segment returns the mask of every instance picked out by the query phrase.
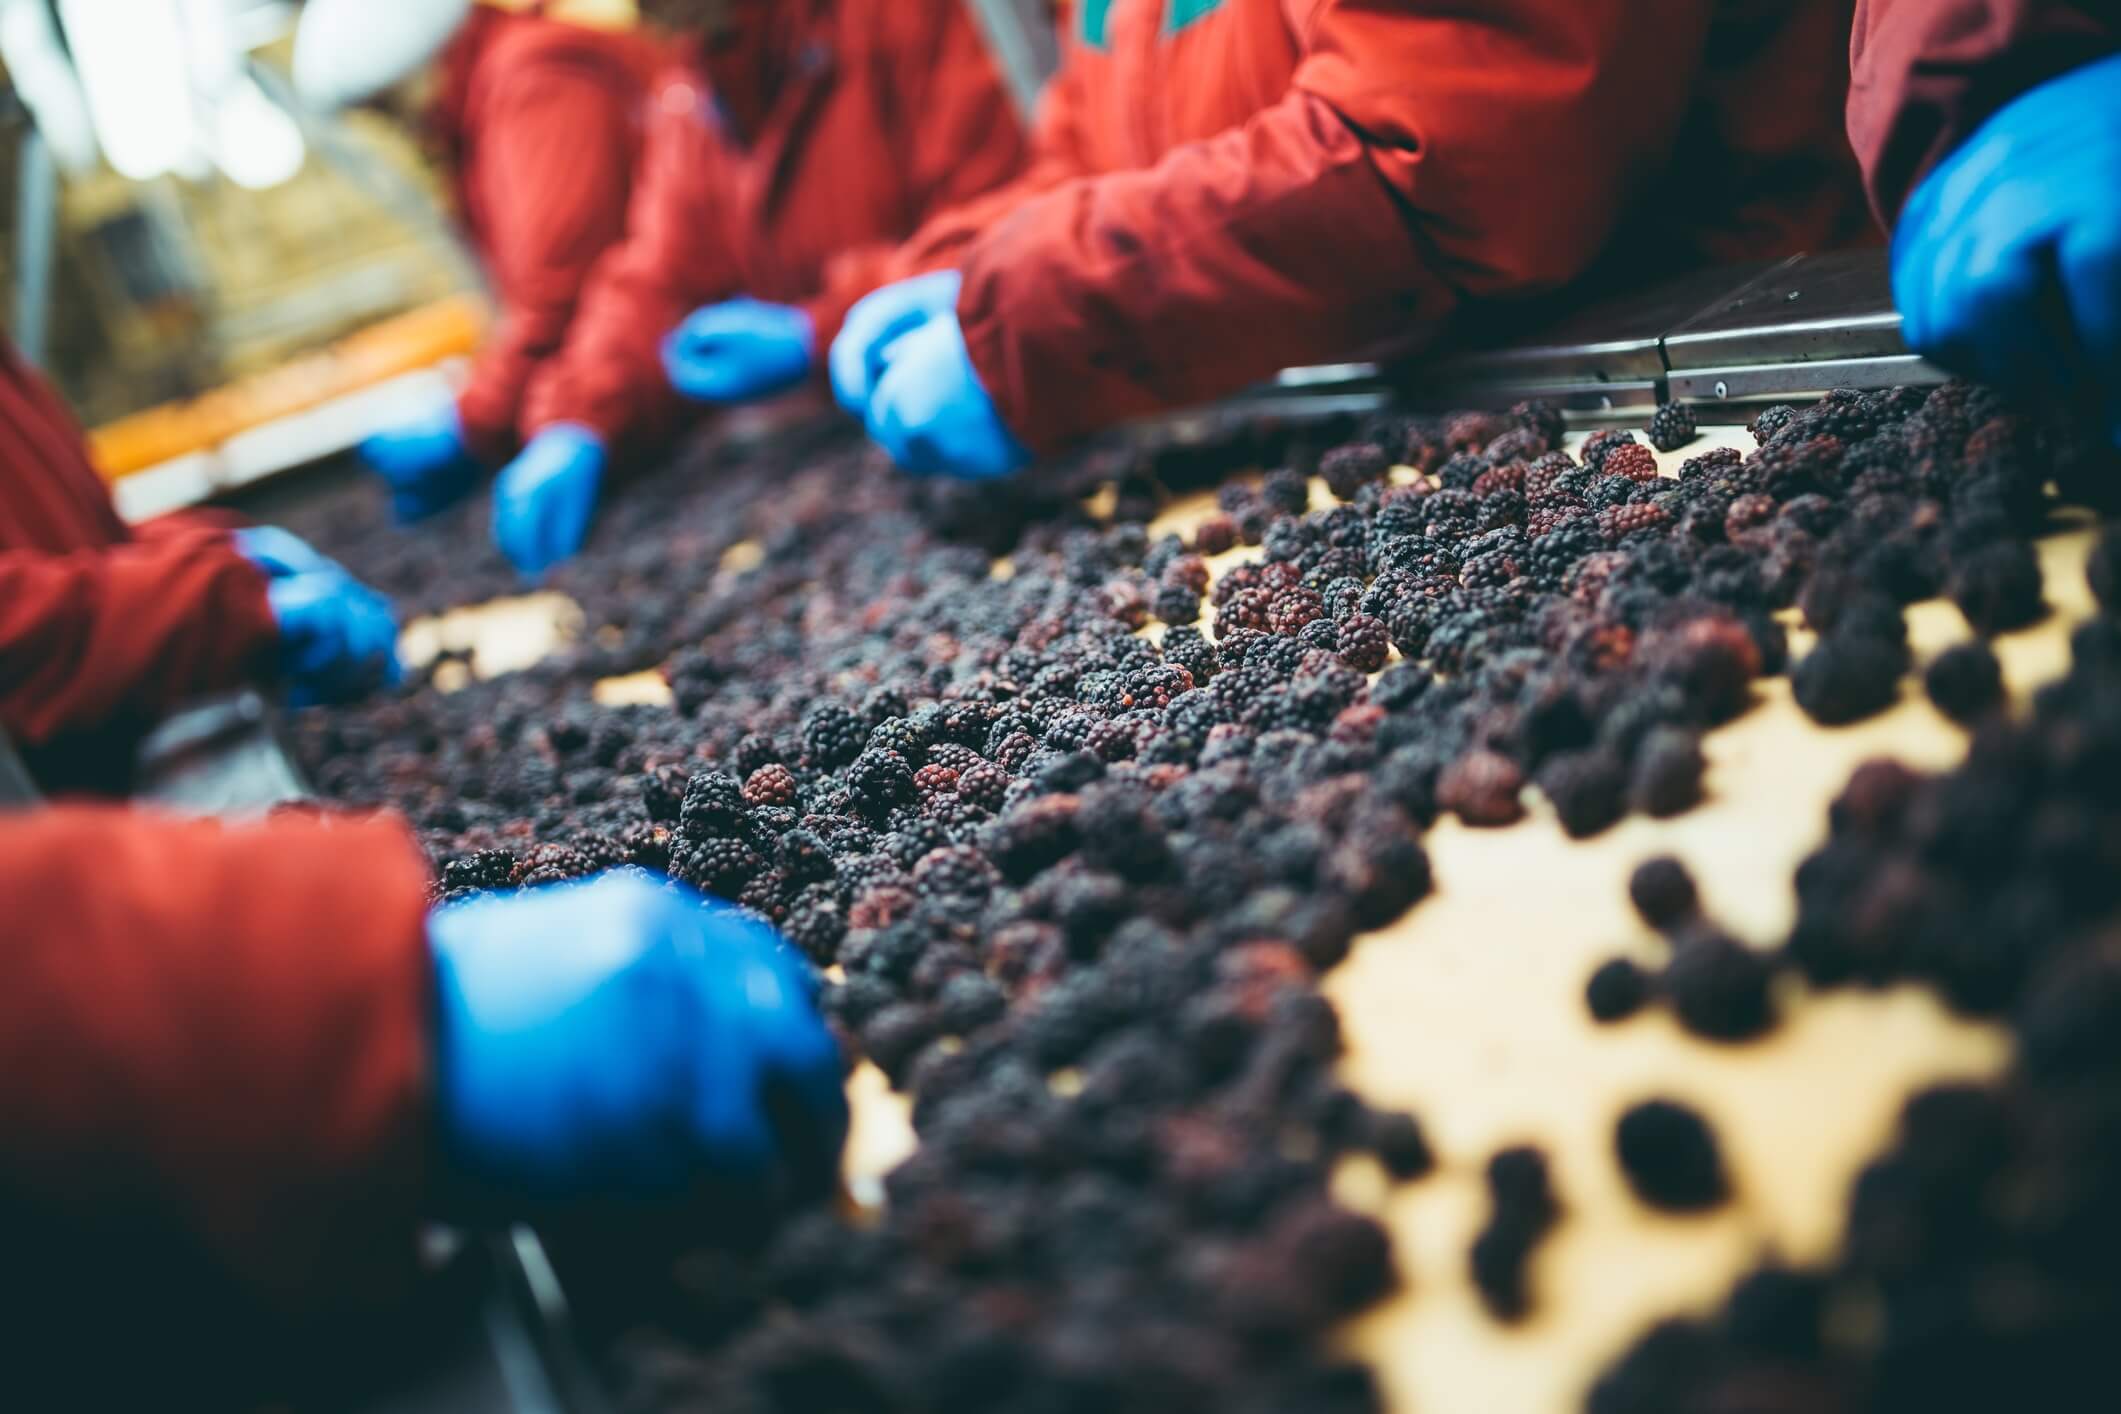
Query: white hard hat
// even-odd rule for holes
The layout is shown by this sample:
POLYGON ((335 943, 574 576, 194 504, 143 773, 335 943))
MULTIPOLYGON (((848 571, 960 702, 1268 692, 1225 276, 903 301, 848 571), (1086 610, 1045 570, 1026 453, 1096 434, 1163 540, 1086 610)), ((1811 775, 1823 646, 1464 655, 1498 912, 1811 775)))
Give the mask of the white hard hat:
POLYGON ((296 88, 306 103, 318 109, 332 109, 364 101, 402 81, 436 57, 469 16, 474 0, 307 0, 297 32, 293 65, 296 88))

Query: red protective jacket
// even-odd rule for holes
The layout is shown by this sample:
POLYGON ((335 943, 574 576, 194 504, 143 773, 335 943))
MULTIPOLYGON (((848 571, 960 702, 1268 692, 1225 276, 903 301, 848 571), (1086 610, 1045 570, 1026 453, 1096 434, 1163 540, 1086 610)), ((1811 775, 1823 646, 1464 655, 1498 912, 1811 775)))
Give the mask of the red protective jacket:
POLYGON ((261 574, 238 554, 227 532, 197 517, 176 516, 129 530, 113 509, 107 486, 89 462, 82 434, 54 391, 7 346, 0 342, 0 727, 31 755, 49 784, 111 781, 111 760, 129 757, 128 733, 193 698, 233 687, 269 671, 278 634, 261 574))
POLYGON ((468 234, 487 268, 500 304, 498 326, 477 359, 457 406, 470 446, 489 461, 512 453, 523 400, 536 366, 559 351, 595 260, 624 236, 627 206, 643 142, 646 98, 666 56, 643 34, 611 32, 478 6, 442 56, 440 86, 429 124, 454 176, 456 202, 468 234))
MULTIPOLYGON (((254 1322, 373 1309, 405 1294, 426 1165, 425 1095, 432 982, 424 929, 427 869, 405 829, 387 820, 281 818, 252 828, 172 821, 114 807, 59 807, 0 820, 0 1111, 0 1225, 10 1255, 0 1292, 18 1301, 17 1282, 34 1280, 33 1312, 9 1312, 11 1365, 84 1334, 104 1359, 141 1341, 198 1363, 192 1374, 269 1359, 254 1322)), ((75 1367, 68 1407, 87 1407, 102 1372, 75 1367)))
POLYGON ((1852 81, 1847 110, 1849 131, 1879 216, 1890 227, 1908 196, 1933 166, 1966 140, 1992 113, 2038 84, 2121 49, 2121 7, 2078 0, 1858 0, 1851 52, 1852 81))
POLYGON ((1338 359, 1431 336, 1445 316, 1473 301, 1524 297, 1578 281, 1602 258, 1646 269, 1771 256, 1863 239, 1869 232, 1842 121, 1847 76, 1841 63, 1852 0, 1163 0, 1081 0, 1068 23, 1063 70, 1042 104, 1033 171, 1014 190, 923 230, 900 259, 910 266, 954 258, 966 273, 960 312, 973 362, 1009 426, 1036 449, 1051 449, 1130 416, 1218 397, 1287 365, 1338 359))
POLYGON ((1025 154, 1023 131, 965 4, 864 0, 741 0, 733 40, 698 47, 693 62, 669 74, 652 104, 651 129, 625 243, 599 265, 561 357, 539 372, 526 410, 525 435, 559 422, 582 423, 620 445, 652 444, 673 432, 684 406, 668 386, 659 355, 662 339, 693 308, 742 294, 810 307, 823 349, 848 305, 873 286, 872 265, 933 214, 985 192, 1017 174, 1025 154))

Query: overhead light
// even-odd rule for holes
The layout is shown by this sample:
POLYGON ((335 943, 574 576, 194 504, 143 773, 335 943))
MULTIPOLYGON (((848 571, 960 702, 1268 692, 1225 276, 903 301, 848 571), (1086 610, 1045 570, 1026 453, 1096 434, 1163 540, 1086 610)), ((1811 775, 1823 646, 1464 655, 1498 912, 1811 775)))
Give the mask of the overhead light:
POLYGON ((59 0, 59 12, 100 145, 112 166, 127 179, 146 181, 173 171, 196 170, 200 148, 186 69, 184 34, 176 0, 59 0))

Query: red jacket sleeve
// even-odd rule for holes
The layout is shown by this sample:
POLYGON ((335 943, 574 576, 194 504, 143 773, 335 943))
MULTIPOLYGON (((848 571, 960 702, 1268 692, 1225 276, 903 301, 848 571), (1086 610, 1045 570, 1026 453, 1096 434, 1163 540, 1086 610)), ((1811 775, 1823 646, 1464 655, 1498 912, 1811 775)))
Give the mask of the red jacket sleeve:
POLYGON ((599 257, 623 236, 634 155, 633 127, 639 95, 621 90, 602 61, 559 54, 513 68, 482 101, 474 171, 465 174, 488 218, 490 262, 501 306, 498 328, 477 361, 458 407, 470 446, 489 461, 505 458, 513 449, 524 398, 536 367, 561 349, 586 282, 599 257))
MULTIPOLYGON (((966 5, 884 7, 888 23, 918 26, 917 31, 878 48, 878 62, 892 69, 877 80, 880 90, 890 96, 894 133, 904 150, 901 160, 916 236, 910 243, 880 242, 841 253, 827 265, 819 296, 805 304, 815 324, 819 350, 829 347, 852 303, 884 284, 952 264, 963 239, 1024 195, 1012 180, 1024 172, 1031 142, 966 5)), ((1056 152, 1069 151, 1056 131, 1056 152)), ((1044 176, 1044 186, 1060 178, 1044 176)))
POLYGON ((1852 41, 1848 126, 1877 213, 1890 227, 1906 199, 1932 167, 1965 141, 1990 115, 2033 86, 2121 49, 2121 9, 2071 0, 1859 0, 1852 41))
POLYGON ((402 1274, 408 1266, 424 1164, 423 1113, 431 984, 424 935, 426 869, 406 831, 391 822, 286 818, 252 828, 173 822, 119 809, 64 807, 0 820, 0 1107, 0 1160, 8 1190, 70 1219, 153 1214, 193 1236, 236 1278, 278 1306, 308 1306, 402 1274))
POLYGON ((593 271, 561 353, 536 372, 525 403, 521 431, 526 438, 559 422, 587 425, 613 445, 626 446, 668 435, 683 414, 684 404, 670 388, 659 357, 662 339, 697 305, 736 294, 735 256, 723 244, 724 223, 713 208, 730 179, 716 136, 699 111, 706 90, 696 78, 670 77, 650 99, 649 128, 629 212, 625 240, 605 253, 593 271))
POLYGON ((172 523, 137 541, 57 555, 28 550, 0 551, 0 727, 30 748, 71 733, 94 731, 120 716, 158 716, 192 699, 265 676, 278 635, 261 574, 238 554, 225 531, 172 523))
POLYGON ((1485 5, 1334 0, 1314 7, 1303 60, 1284 99, 1235 130, 1172 150, 1156 167, 1067 183, 1016 210, 967 252, 961 314, 974 363, 1011 427, 1034 448, 1050 449, 1132 416, 1223 395, 1289 364, 1344 358, 1431 327, 1465 297, 1524 295, 1560 286, 1584 272, 1608 241, 1631 194, 1661 168, 1676 141, 1704 45, 1709 6, 1666 0, 1499 0, 1485 5))

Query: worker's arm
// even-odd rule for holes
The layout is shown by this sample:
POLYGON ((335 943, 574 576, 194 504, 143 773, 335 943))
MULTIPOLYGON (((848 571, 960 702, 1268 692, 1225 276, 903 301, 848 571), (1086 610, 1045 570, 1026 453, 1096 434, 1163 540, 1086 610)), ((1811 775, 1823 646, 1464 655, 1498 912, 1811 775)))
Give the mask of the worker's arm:
POLYGON ((1046 189, 1079 168, 1073 136, 1077 90, 1063 74, 1044 95, 1035 140, 1029 138, 967 4, 876 7, 880 21, 898 31, 876 46, 876 62, 887 69, 875 86, 892 106, 882 120, 898 145, 909 207, 920 228, 905 244, 877 243, 839 253, 828 263, 818 297, 806 303, 818 349, 829 347, 853 302, 892 281, 950 264, 968 237, 1032 192, 1046 189))
POLYGON ((424 1101, 433 992, 424 931, 427 877, 407 832, 390 823, 285 819, 247 830, 167 821, 128 811, 64 807, 0 819, 0 1000, 0 1161, 8 1191, 77 1218, 151 1210, 198 1239, 242 1283, 290 1306, 408 1271, 425 1153, 424 1101))
POLYGON ((508 72, 489 97, 471 181, 479 190, 481 208, 491 212, 491 269, 502 307, 498 324, 457 403, 465 439, 473 453, 492 464, 513 452, 524 398, 536 367, 560 351, 595 263, 625 235, 633 146, 630 134, 642 97, 607 63, 590 56, 556 53, 508 72))
POLYGON ((817 1198, 830 1192, 848 1120, 836 1047, 818 1015, 806 966, 764 926, 647 879, 618 876, 427 911, 427 870, 403 826, 379 819, 285 817, 240 829, 107 809, 63 808, 0 820, 0 1064, 0 1189, 74 1218, 156 1212, 278 1309, 298 1308, 406 1272, 418 1217, 498 1222, 606 1199, 625 1203, 817 1198))
POLYGON ((231 534, 207 528, 170 526, 143 540, 58 555, 29 551, 0 551, 0 728, 32 748, 71 733, 94 730, 122 716, 152 716, 192 699, 269 675, 280 638, 265 574, 241 554, 231 534))
POLYGON ((2028 90, 2105 55, 2121 51, 2121 9, 2084 0, 1857 0, 1848 113, 1849 131, 1877 212, 1890 227, 1914 188, 1947 155, 1959 149, 1990 116, 2028 90))
POLYGON ((665 79, 650 100, 649 128, 629 210, 626 238, 597 261, 559 355, 543 364, 532 379, 520 428, 526 440, 557 424, 582 428, 616 450, 653 442, 672 431, 685 406, 667 381, 661 359, 661 341, 695 307, 736 293, 733 256, 723 245, 724 222, 716 209, 729 168, 719 150, 704 81, 691 75, 665 79))
POLYGON ((1134 415, 1223 395, 1286 365, 1348 357, 1428 330, 1466 298, 1526 295, 1564 285, 1592 265, 1646 179, 1662 168, 1680 128, 1705 39, 1708 6, 1654 0, 1504 0, 1477 6, 1426 1, 1396 6, 1341 0, 1313 7, 1304 59, 1285 98, 1239 128, 1174 150, 1153 168, 1069 182, 1019 208, 969 247, 959 312, 971 361, 1008 427, 1035 450, 1047 450, 1134 415))

